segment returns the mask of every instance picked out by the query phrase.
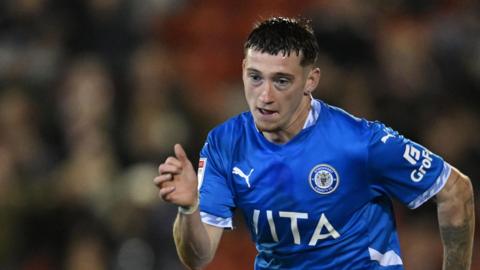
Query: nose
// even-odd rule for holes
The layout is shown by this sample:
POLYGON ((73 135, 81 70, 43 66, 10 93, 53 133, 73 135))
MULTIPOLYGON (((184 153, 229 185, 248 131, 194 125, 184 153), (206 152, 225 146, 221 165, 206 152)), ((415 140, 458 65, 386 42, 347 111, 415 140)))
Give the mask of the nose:
POLYGON ((274 100, 273 93, 274 89, 272 87, 271 83, 268 82, 264 84, 262 91, 259 97, 260 101, 263 103, 268 104, 273 102, 274 100))

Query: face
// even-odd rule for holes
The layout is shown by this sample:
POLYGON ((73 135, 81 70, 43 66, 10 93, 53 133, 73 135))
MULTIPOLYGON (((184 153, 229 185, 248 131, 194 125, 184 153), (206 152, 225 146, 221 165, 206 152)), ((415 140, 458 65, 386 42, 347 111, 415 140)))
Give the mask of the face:
POLYGON ((295 53, 291 53, 290 56, 280 53, 276 55, 272 55, 254 50, 248 48, 243 64, 243 79, 246 99, 258 129, 264 133, 288 132, 293 128, 298 125, 302 126, 308 114, 310 101, 309 95, 316 87, 318 83, 320 75, 320 70, 311 66, 302 67, 300 64, 301 57, 295 53))

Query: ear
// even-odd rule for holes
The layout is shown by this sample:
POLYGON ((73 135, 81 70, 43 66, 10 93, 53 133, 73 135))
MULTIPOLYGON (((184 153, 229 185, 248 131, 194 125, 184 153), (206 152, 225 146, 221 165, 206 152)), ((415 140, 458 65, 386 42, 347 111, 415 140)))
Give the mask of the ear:
POLYGON ((242 75, 242 79, 245 83, 245 73, 246 63, 246 59, 243 59, 242 62, 242 70, 241 77, 242 75))
POLYGON ((309 72, 307 76, 307 78, 304 90, 304 94, 306 95, 310 95, 317 87, 319 83, 321 76, 321 72, 320 68, 316 67, 313 67, 309 72))

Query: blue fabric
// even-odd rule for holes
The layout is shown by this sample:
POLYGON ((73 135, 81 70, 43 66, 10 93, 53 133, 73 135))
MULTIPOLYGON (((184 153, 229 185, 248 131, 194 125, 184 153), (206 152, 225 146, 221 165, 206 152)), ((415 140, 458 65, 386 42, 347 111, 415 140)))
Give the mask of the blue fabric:
POLYGON ((239 208, 244 216, 258 251, 254 269, 403 269, 401 262, 381 266, 380 260, 371 258, 369 247, 382 254, 401 255, 391 204, 392 198, 412 207, 417 207, 439 191, 448 177, 449 167, 440 157, 430 152, 422 146, 407 139, 381 123, 357 118, 340 109, 315 100, 314 107, 319 113, 317 121, 305 128, 286 144, 280 145, 269 142, 256 128, 251 114, 247 112, 230 119, 210 132, 200 157, 207 159, 203 183, 200 189, 200 208, 202 212, 224 219, 231 218, 235 209, 239 208))

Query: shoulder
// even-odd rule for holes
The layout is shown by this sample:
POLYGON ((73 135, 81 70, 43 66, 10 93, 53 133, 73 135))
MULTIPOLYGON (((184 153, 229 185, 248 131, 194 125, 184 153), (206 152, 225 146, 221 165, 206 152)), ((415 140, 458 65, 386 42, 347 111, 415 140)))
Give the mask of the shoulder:
POLYGON ((237 115, 218 125, 209 132, 205 143, 200 153, 201 156, 210 158, 211 162, 216 163, 218 168, 222 167, 227 171, 228 164, 241 137, 245 134, 249 124, 254 123, 249 111, 241 114, 237 115))
POLYGON ((320 120, 323 116, 323 121, 329 130, 336 133, 340 137, 347 137, 365 140, 369 142, 380 136, 384 136, 387 134, 396 134, 396 132, 382 122, 375 120, 370 120, 358 117, 348 112, 341 108, 327 104, 322 101, 322 110, 320 116, 320 120))
POLYGON ((224 140, 231 138, 232 139, 240 135, 243 131, 247 129, 249 125, 253 123, 252 118, 250 112, 244 112, 229 119, 213 128, 209 133, 209 138, 220 138, 224 140))
POLYGON ((253 124, 253 119, 250 112, 244 112, 229 119, 213 128, 208 134, 207 143, 218 151, 221 149, 222 152, 227 151, 237 144, 237 143, 246 132, 249 127, 253 124))
POLYGON ((358 117, 348 112, 343 109, 326 103, 321 100, 322 108, 320 117, 323 117, 328 124, 337 126, 337 128, 346 127, 359 131, 364 130, 372 126, 375 122, 370 121, 363 118, 358 117))

